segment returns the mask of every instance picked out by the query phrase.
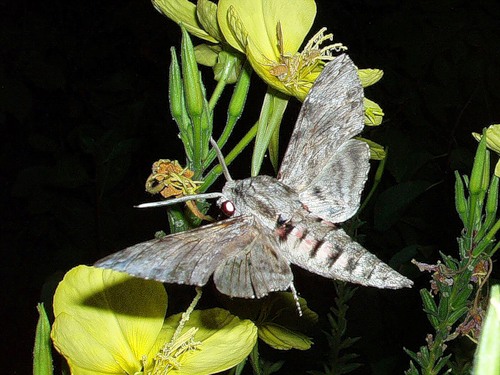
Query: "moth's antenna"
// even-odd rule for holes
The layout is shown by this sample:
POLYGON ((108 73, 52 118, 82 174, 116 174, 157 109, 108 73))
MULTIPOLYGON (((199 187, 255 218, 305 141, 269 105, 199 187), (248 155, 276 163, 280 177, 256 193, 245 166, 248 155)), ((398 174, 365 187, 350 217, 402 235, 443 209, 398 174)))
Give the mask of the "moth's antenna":
POLYGON ((230 175, 226 164, 225 163, 224 157, 215 140, 211 137, 210 140, 211 143, 216 152, 219 163, 221 165, 223 173, 227 181, 233 181, 233 180, 230 175))
POLYGON ((147 208, 163 206, 186 202, 187 201, 201 199, 211 199, 218 198, 222 197, 222 193, 218 192, 214 192, 212 193, 194 194, 166 200, 164 201, 160 201, 140 204, 133 207, 138 208, 147 208))

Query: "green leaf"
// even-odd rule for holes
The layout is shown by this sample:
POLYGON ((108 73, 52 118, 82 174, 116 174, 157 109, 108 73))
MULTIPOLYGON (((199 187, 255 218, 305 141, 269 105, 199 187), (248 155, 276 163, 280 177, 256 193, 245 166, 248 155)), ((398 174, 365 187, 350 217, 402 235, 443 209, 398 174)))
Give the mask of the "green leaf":
POLYGON ((439 321, 437 318, 437 312, 438 308, 431 293, 427 290, 425 289, 421 289, 420 292, 421 297, 423 302, 424 308, 425 311, 429 320, 435 329, 439 326, 439 321))
POLYGON ((50 332, 51 328, 43 303, 39 303, 37 306, 39 317, 37 325, 33 355, 34 359, 33 366, 33 375, 53 375, 52 357, 51 350, 52 348, 50 336, 50 332))

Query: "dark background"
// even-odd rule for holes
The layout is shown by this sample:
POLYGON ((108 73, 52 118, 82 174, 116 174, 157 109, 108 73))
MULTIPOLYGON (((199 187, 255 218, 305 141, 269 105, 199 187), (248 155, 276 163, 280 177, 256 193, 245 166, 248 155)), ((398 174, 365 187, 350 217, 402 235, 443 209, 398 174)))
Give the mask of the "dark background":
MULTIPOLYGON (((148 1, 136 0, 88 2, 69 2, 50 0, 43 2, 0 2, 0 119, 4 133, 0 156, 1 170, 2 316, 2 354, 12 373, 31 373, 31 355, 36 318, 36 303, 43 300, 49 308, 53 289, 67 269, 79 264, 89 264, 111 252, 152 237, 154 231, 168 227, 164 210, 133 210, 132 205, 149 199, 143 187, 152 162, 160 158, 183 159, 175 125, 168 112, 167 79, 170 46, 180 46, 179 27, 159 14, 148 1)), ((495 1, 472 2, 468 1, 318 1, 318 15, 313 31, 325 25, 348 49, 357 66, 384 69, 384 80, 366 90, 367 96, 380 104, 386 113, 384 125, 367 131, 366 136, 390 148, 384 181, 364 214, 360 240, 372 251, 388 262, 395 253, 401 258, 390 263, 417 282, 414 290, 398 292, 360 290, 351 305, 349 335, 364 337, 356 347, 365 365, 360 373, 400 374, 410 362, 400 346, 417 349, 430 329, 421 310, 418 288, 427 287, 428 275, 421 275, 407 262, 413 257, 430 263, 438 258, 438 250, 456 255, 456 240, 461 228, 453 207, 454 170, 469 174, 476 143, 470 134, 500 120, 500 27, 500 8, 495 1)), ((297 287, 315 310, 325 313, 332 303, 331 288, 322 280, 298 271, 297 287)), ((257 118, 265 88, 254 80, 246 112, 233 139, 238 139, 257 118)), ((300 105, 296 100, 287 112, 287 120, 282 128, 283 152, 300 105)), ((249 176, 248 154, 230 168, 235 177, 249 176)), ((224 101, 214 123, 219 125, 225 121, 224 101)), ((302 369, 319 369, 319 364, 309 358, 302 369)), ((205 80, 210 90, 211 70, 205 69, 205 80)), ((263 172, 273 173, 267 164, 263 172)))

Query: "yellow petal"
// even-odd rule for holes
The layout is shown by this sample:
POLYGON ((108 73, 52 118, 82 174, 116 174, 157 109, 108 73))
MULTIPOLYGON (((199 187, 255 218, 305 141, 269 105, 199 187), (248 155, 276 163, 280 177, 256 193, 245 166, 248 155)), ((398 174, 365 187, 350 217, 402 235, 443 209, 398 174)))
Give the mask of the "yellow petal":
MULTIPOLYGON (((250 320, 242 320, 223 309, 216 308, 202 311, 196 310, 191 313, 189 320, 182 331, 183 334, 190 328, 195 327, 199 329, 193 339, 202 343, 198 348, 180 355, 177 360, 180 364, 180 368, 171 370, 168 374, 197 375, 205 375, 217 373, 233 367, 246 358, 254 346, 257 339, 257 328, 250 320)), ((168 318, 165 322, 165 327, 162 333, 164 343, 169 341, 181 318, 181 313, 168 318)))
POLYGON ((219 25, 224 36, 229 44, 244 53, 246 49, 246 40, 242 39, 242 34, 235 31, 236 23, 230 16, 236 16, 239 23, 244 26, 247 35, 253 42, 250 52, 255 55, 257 59, 262 60, 266 58, 277 61, 276 57, 280 57, 281 52, 292 54, 296 53, 312 25, 316 12, 316 3, 312 0, 220 0, 218 4, 218 17, 219 25), (283 51, 279 51, 277 29, 278 21, 281 25, 283 51), (256 56, 260 53, 264 56, 256 56))
POLYGON ((162 284, 154 281, 137 279, 123 273, 84 266, 78 266, 69 271, 58 287, 54 296, 54 308, 55 320, 52 335, 56 347, 73 365, 90 370, 90 363, 96 363, 98 369, 92 370, 113 373, 109 370, 120 368, 127 373, 133 373, 141 369, 140 359, 145 355, 150 356, 150 352, 162 327, 167 303, 167 296, 162 284))
MULTIPOLYGON (((133 373, 141 369, 140 361, 133 359, 124 362, 121 358, 116 358, 109 350, 105 342, 98 340, 91 335, 88 330, 87 323, 82 323, 66 313, 60 313, 54 323, 52 335, 56 348, 67 358, 73 373, 76 374, 81 373, 85 370, 95 373, 118 374, 133 373)), ((107 328, 101 327, 103 331, 107 328)))
POLYGON ((186 0, 152 0, 154 7, 160 12, 178 24, 182 24, 188 32, 197 37, 214 43, 219 42, 217 40, 204 30, 197 18, 196 9, 196 5, 186 0))
POLYGON ((372 85, 379 81, 383 76, 383 71, 379 69, 359 69, 358 71, 358 75, 360 79, 362 86, 363 87, 367 87, 372 85))

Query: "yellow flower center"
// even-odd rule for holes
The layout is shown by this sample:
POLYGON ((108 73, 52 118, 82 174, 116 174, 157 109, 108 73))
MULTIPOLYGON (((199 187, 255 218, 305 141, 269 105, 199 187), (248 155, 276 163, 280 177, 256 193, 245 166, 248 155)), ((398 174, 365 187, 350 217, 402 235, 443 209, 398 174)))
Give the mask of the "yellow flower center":
POLYGON ((340 52, 348 49, 340 43, 331 44, 321 47, 324 42, 333 40, 333 34, 325 34, 326 28, 321 28, 308 42, 302 51, 292 55, 284 51, 284 47, 283 35, 280 22, 277 23, 277 33, 278 49, 280 56, 278 61, 270 61, 270 66, 269 73, 273 76, 277 77, 286 87, 301 88, 309 88, 312 84, 312 80, 308 77, 314 70, 320 71, 320 66, 326 61, 330 61, 334 59, 332 52, 340 52))
POLYGON ((194 340, 194 336, 198 330, 198 328, 193 327, 178 338, 174 336, 170 342, 164 345, 162 349, 157 353, 154 360, 155 364, 153 370, 149 373, 152 375, 166 375, 170 369, 181 369, 181 364, 178 359, 181 355, 190 351, 198 350, 202 343, 194 340))

